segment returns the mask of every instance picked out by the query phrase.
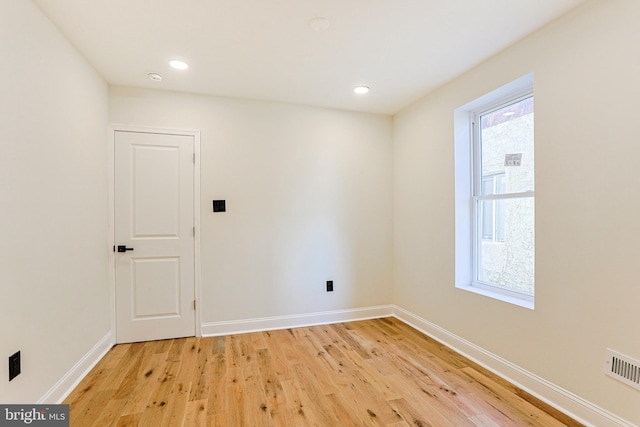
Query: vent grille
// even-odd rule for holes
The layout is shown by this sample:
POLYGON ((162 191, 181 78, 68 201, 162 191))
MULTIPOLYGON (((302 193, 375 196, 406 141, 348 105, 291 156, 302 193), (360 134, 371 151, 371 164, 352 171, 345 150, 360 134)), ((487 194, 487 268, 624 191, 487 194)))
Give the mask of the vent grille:
POLYGON ((640 361, 638 361, 609 349, 607 349, 606 355, 605 370, 606 374, 620 381, 629 385, 638 390, 640 390, 640 361))

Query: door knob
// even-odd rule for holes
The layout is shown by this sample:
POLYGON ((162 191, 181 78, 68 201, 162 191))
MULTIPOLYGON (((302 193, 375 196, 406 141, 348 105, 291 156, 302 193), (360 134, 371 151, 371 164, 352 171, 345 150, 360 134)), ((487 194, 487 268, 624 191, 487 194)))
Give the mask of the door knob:
POLYGON ((132 251, 135 249, 133 248, 128 248, 124 245, 118 245, 117 248, 117 252, 121 252, 132 251))

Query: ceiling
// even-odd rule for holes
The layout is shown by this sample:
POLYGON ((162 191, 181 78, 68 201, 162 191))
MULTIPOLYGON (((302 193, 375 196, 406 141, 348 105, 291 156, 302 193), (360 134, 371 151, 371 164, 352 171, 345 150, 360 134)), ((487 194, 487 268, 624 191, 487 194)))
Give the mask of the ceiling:
POLYGON ((585 0, 32 0, 38 6, 106 80, 109 84, 274 101, 386 114, 394 114, 427 93, 515 42, 576 6, 585 0), (182 59, 190 65, 188 70, 174 70, 167 64, 170 59, 182 59), (315 28, 309 24, 316 17, 327 18, 330 24, 327 29, 315 28), (366 95, 353 94, 352 88, 359 85, 369 86, 372 90, 366 95), (146 76, 148 72, 160 73, 164 79, 155 83, 146 76))

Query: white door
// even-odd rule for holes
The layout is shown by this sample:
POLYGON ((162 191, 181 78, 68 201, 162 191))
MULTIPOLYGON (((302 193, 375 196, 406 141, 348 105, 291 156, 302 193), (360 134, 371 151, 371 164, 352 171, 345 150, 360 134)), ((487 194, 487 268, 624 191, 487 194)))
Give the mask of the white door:
POLYGON ((194 281, 194 154, 195 136, 122 131, 115 131, 114 144, 114 218, 116 301, 116 339, 117 343, 195 336, 194 281))

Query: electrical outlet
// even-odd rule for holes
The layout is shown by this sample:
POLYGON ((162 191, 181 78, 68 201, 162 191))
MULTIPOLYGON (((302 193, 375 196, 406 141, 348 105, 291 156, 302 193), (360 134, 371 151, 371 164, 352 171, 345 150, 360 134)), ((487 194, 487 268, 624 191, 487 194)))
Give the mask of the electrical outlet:
POLYGON ((21 360, 20 351, 19 351, 9 357, 9 381, 13 380, 13 379, 21 373, 21 360))
POLYGON ((326 284, 326 291, 329 292, 333 292, 333 281, 327 281, 326 284))

